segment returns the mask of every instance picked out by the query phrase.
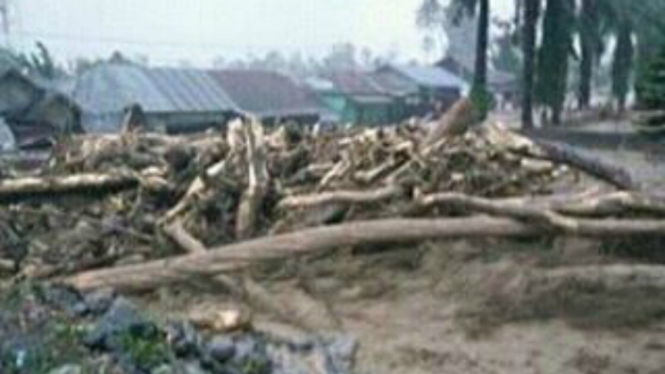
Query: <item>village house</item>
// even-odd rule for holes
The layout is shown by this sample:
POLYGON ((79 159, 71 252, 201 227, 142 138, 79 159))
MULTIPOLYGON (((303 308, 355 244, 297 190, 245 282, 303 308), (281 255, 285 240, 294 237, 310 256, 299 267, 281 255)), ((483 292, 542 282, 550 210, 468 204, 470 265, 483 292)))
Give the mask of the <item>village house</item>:
POLYGON ((145 114, 145 126, 153 130, 165 131, 171 133, 183 133, 203 130, 223 124, 235 115, 236 109, 230 98, 212 77, 205 70, 166 68, 149 68, 125 62, 103 63, 85 72, 79 77, 74 92, 74 97, 82 109, 82 124, 86 132, 95 133, 112 133, 121 131, 124 112, 128 106, 139 105, 145 114))
POLYGON ((385 92, 398 96, 404 108, 403 113, 409 116, 422 116, 434 110, 442 111, 448 108, 468 91, 468 84, 459 76, 446 70, 436 66, 402 65, 391 64, 380 67, 374 74, 379 83, 383 87, 385 92))
POLYGON ((15 68, 5 68, 0 74, 0 117, 3 121, 6 132, 11 131, 15 146, 19 148, 26 148, 50 145, 56 135, 66 133, 81 132, 80 121, 80 109, 68 96, 50 89, 41 86, 15 68))
POLYGON ((357 71, 342 71, 329 74, 323 78, 308 79, 308 84, 319 96, 325 106, 337 114, 338 120, 343 123, 365 124, 369 125, 384 124, 391 122, 391 111, 394 105, 393 98, 382 89, 372 78, 370 73, 357 71))
POLYGON ((300 124, 314 124, 320 120, 322 109, 317 100, 314 93, 305 87, 299 85, 289 77, 275 72, 260 70, 213 70, 209 73, 225 92, 233 103, 235 107, 240 113, 252 115, 260 119, 266 124, 293 122, 300 124))
POLYGON ((145 116, 146 126, 152 130, 174 133, 184 133, 222 126, 230 119, 242 115, 252 115, 268 123, 288 121, 313 124, 319 120, 320 108, 312 93, 299 86, 288 77, 272 72, 252 70, 214 70, 174 68, 151 68, 125 62, 104 63, 86 72, 79 78, 73 95, 83 109, 82 122, 86 131, 96 133, 118 132, 121 128, 125 109, 133 105, 139 105, 145 116))

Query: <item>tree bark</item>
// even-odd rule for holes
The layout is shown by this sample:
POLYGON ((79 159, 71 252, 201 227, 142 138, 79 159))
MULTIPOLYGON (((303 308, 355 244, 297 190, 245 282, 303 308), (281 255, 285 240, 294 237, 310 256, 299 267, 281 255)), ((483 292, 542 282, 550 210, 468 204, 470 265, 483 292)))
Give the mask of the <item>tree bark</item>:
POLYGON ((388 200, 402 195, 405 191, 399 186, 395 185, 391 185, 372 190, 362 191, 350 191, 345 190, 325 192, 309 195, 289 196, 280 201, 278 205, 280 209, 297 209, 310 208, 323 205, 336 204, 372 204, 388 200))
POLYGON ((632 37, 632 28, 630 24, 627 20, 622 20, 620 23, 617 38, 617 43, 614 55, 612 69, 612 85, 613 93, 617 103, 618 111, 623 112, 625 108, 626 98, 629 91, 630 80, 634 56, 634 47, 632 37))
POLYGON ((126 173, 113 173, 103 174, 87 173, 62 176, 28 177, 0 180, 0 200, 8 200, 33 197, 37 195, 52 195, 72 193, 89 193, 99 191, 124 189, 138 187, 140 180, 136 177, 126 173))
POLYGON ((477 41, 475 63, 474 78, 472 90, 472 95, 477 99, 476 108, 479 112, 481 119, 486 118, 488 108, 487 69, 487 62, 489 35, 490 9, 489 0, 479 0, 479 14, 477 36, 477 41))
MULTIPOLYGON (((239 270, 257 262, 314 253, 332 248, 374 244, 418 242, 431 240, 472 237, 526 237, 557 233, 543 228, 506 218, 473 217, 469 218, 435 219, 395 219, 354 222, 333 226, 309 229, 293 233, 261 238, 220 247, 201 254, 194 254, 123 267, 86 272, 60 280, 82 290, 110 287, 122 291, 145 291, 170 284, 239 270)), ((603 238, 615 236, 665 235, 665 220, 656 220, 574 219, 575 225, 569 232, 564 228, 563 234, 603 238)))
POLYGON ((526 0, 523 5, 524 17, 524 21, 522 47, 524 56, 524 60, 522 98, 522 124, 525 129, 532 129, 534 126, 533 109, 534 97, 534 80, 536 68, 536 49, 537 27, 540 11, 540 0, 526 0))
POLYGON ((590 107, 591 97, 591 92, 594 66, 596 58, 596 49, 597 21, 597 5, 596 0, 582 0, 582 6, 580 39, 581 45, 580 78, 579 95, 578 99, 580 109, 586 109, 590 107))
POLYGON ((528 151, 526 153, 532 156, 567 165, 585 172, 614 186, 622 190, 637 190, 642 189, 640 185, 632 179, 631 175, 624 169, 617 166, 606 163, 601 160, 582 154, 577 150, 567 145, 537 140, 533 140, 540 150, 540 154, 535 154, 528 151))

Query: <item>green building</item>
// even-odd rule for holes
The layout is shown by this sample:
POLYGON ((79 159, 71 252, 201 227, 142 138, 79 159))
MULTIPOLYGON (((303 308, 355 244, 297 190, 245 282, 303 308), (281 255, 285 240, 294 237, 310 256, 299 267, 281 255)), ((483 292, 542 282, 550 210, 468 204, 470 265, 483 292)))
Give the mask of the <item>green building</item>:
POLYGON ((467 83, 456 75, 436 66, 394 65, 386 65, 372 72, 356 71, 345 71, 328 74, 325 78, 308 80, 310 87, 314 89, 325 106, 337 115, 337 122, 370 125, 396 123, 415 116, 424 116, 435 111, 446 110, 468 90, 467 83))
POLYGON ((370 73, 354 71, 345 71, 331 74, 321 79, 308 80, 309 86, 315 90, 323 104, 337 115, 337 121, 343 123, 350 123, 368 125, 374 125, 385 124, 393 122, 393 113, 395 109, 395 103, 392 97, 383 90, 371 77, 370 73))

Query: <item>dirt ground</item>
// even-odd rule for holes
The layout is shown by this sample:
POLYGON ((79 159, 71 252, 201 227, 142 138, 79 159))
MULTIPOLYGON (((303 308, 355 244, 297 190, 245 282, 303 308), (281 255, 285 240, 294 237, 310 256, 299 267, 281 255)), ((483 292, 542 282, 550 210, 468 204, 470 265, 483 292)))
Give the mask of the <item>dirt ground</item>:
MULTIPOLYGON (((335 253, 323 258, 301 260, 276 269, 262 269, 251 274, 257 279, 262 296, 245 306, 254 312, 255 325, 260 329, 275 334, 292 336, 302 332, 340 332, 358 338, 357 366, 357 373, 469 374, 502 373, 640 373, 655 374, 665 372, 665 301, 658 298, 663 290, 632 288, 618 290, 562 283, 562 287, 541 287, 529 280, 529 275, 561 268, 594 264, 630 264, 636 261, 609 255, 596 243, 570 239, 549 239, 533 242, 503 241, 449 242, 424 245, 416 248, 399 248, 386 253, 335 253)), ((221 285, 204 293, 187 290, 163 290, 151 305, 156 314, 176 311, 179 315, 197 311, 224 308, 235 303, 221 285)))

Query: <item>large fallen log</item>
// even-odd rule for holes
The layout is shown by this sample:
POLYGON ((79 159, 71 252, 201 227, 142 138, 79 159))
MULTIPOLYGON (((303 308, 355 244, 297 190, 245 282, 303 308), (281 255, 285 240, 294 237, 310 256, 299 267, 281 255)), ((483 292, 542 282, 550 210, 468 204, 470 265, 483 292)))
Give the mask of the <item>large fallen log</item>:
POLYGON ((660 289, 665 288, 665 266, 659 265, 622 265, 605 265, 587 266, 569 267, 547 271, 540 274, 535 274, 533 278, 545 284, 550 284, 554 282, 565 282, 570 285, 572 283, 592 285, 602 285, 604 288, 613 290, 617 289, 638 288, 660 289))
POLYGON ((635 182, 627 171, 619 167, 581 153, 581 152, 567 145, 539 140, 533 140, 543 152, 532 154, 529 156, 540 158, 570 166, 583 171, 595 177, 607 182, 616 187, 623 190, 640 190, 639 184, 635 182))
POLYGON ((0 180, 0 200, 30 197, 36 195, 53 195, 80 192, 83 193, 107 190, 116 190, 137 187, 140 181, 136 176, 126 173, 114 173, 102 174, 88 173, 62 176, 28 177, 0 180))
POLYGON ((533 196, 522 198, 487 199, 456 193, 441 193, 415 196, 416 205, 422 210, 433 207, 441 207, 462 208, 470 211, 517 218, 528 218, 530 214, 540 215, 545 211, 551 211, 563 215, 593 217, 604 217, 629 213, 638 213, 656 216, 665 216, 665 198, 660 195, 652 195, 636 192, 623 191, 604 194, 585 193, 573 195, 559 195, 533 196))
POLYGON ((620 167, 583 153, 579 150, 565 144, 545 141, 528 137, 510 130, 497 123, 488 123, 481 130, 484 137, 492 145, 501 147, 519 155, 545 160, 560 164, 566 165, 584 172, 608 183, 622 190, 640 190, 640 185, 634 181, 628 171, 620 167))
MULTIPOLYGON (((449 219, 397 219, 357 222, 305 230, 298 232, 256 239, 220 247, 201 254, 194 254, 123 267, 87 272, 61 280, 83 290, 110 287, 125 291, 143 291, 170 284, 232 271, 237 271, 255 262, 308 254, 333 248, 372 244, 416 242, 441 239, 479 237, 526 237, 554 233, 544 228, 505 218, 472 217, 449 219)), ((593 237, 655 235, 665 235, 665 220, 652 220, 576 219, 574 229, 568 232, 564 231, 560 233, 593 237)))

